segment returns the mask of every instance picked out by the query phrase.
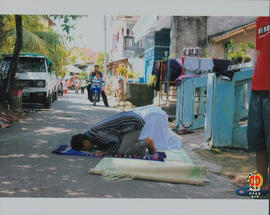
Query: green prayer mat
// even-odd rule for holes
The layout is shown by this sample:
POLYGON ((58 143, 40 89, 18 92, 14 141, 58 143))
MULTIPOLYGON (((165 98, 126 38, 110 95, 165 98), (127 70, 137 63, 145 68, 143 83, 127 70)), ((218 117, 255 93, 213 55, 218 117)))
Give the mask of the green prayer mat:
POLYGON ((178 150, 171 150, 163 151, 166 153, 167 157, 164 162, 160 162, 140 160, 128 159, 108 158, 104 158, 97 164, 95 168, 90 169, 90 174, 98 174, 102 175, 107 180, 121 180, 140 179, 156 181, 162 182, 181 183, 191 184, 196 185, 202 185, 208 180, 206 174, 206 168, 200 166, 194 165, 192 161, 183 149, 178 150))

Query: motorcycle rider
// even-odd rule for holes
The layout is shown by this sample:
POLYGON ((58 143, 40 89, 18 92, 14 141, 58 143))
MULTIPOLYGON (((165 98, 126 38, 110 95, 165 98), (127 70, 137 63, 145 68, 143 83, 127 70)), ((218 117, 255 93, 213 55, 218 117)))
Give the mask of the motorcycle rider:
MULTIPOLYGON (((101 79, 103 79, 103 75, 102 72, 99 71, 99 65, 95 65, 94 67, 94 71, 89 75, 93 77, 95 77, 98 73, 98 77, 99 75, 101 79)), ((110 107, 109 106, 106 94, 105 95, 104 87, 102 87, 101 90, 101 95, 103 99, 104 104, 106 107, 110 107)), ((87 88, 88 94, 88 98, 91 102, 93 101, 92 98, 91 84, 88 84, 87 88)))

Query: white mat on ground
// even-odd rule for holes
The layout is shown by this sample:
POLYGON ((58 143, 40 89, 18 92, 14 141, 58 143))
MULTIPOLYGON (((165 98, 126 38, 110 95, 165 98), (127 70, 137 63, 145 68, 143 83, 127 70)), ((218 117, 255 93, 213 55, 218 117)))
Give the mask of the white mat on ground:
POLYGON ((147 106, 136 108, 132 110, 143 118, 145 122, 145 124, 141 132, 140 139, 143 139, 148 137, 152 137, 156 146, 158 150, 177 149, 181 149, 181 142, 177 135, 170 130, 168 124, 168 116, 165 111, 164 111, 159 107, 152 105, 148 105, 150 106, 147 106))
POLYGON ((105 179, 133 179, 133 178, 149 180, 163 182, 182 183, 198 185, 202 185, 208 180, 206 176, 206 168, 194 165, 192 161, 182 148, 179 150, 173 150, 165 151, 167 155, 165 162, 150 161, 130 159, 108 158, 103 158, 97 165, 94 169, 90 169, 90 173, 103 175, 105 179))

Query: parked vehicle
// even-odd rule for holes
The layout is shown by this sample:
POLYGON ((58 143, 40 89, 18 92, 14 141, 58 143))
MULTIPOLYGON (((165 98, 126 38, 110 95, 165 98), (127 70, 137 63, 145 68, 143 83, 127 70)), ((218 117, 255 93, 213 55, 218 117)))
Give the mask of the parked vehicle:
MULTIPOLYGON (((58 94, 58 90, 59 86, 54 69, 53 68, 51 60, 45 56, 40 54, 34 54, 21 54, 19 57, 19 69, 16 75, 16 87, 23 88, 23 92, 22 99, 23 103, 27 103, 42 104, 46 107, 50 107, 53 102, 57 100, 58 94)), ((2 75, 6 75, 8 71, 13 55, 4 55, 0 65, 0 72, 2 75)))
POLYGON ((72 76, 68 79, 67 80, 67 88, 72 89, 70 90, 75 90, 75 81, 80 78, 77 76, 72 76))

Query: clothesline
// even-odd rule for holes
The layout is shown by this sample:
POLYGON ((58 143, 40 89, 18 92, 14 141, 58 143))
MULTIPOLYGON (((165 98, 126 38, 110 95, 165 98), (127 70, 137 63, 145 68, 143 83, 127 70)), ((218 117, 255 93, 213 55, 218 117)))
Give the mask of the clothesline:
POLYGON ((159 91, 161 87, 160 85, 165 83, 164 92, 166 92, 168 87, 171 86, 175 86, 175 82, 180 75, 195 75, 206 74, 209 72, 213 71, 214 66, 213 59, 211 58, 204 58, 193 56, 184 56, 186 57, 176 58, 169 58, 161 60, 155 61, 153 67, 152 71, 152 75, 156 75, 155 82, 155 88, 158 92, 159 91))
POLYGON ((169 58, 158 60, 154 60, 154 64, 155 62, 159 62, 171 60, 181 60, 182 58, 189 57, 203 58, 206 59, 216 59, 213 57, 204 57, 190 56, 182 56, 184 57, 174 58, 169 58))

